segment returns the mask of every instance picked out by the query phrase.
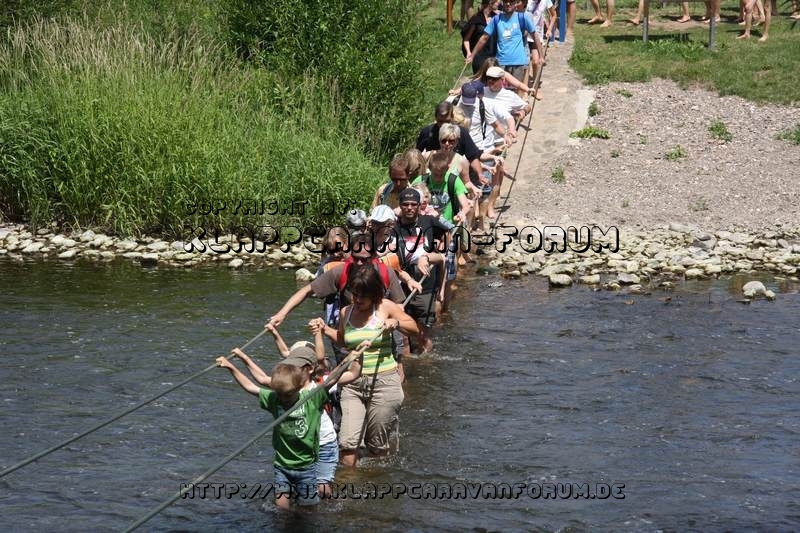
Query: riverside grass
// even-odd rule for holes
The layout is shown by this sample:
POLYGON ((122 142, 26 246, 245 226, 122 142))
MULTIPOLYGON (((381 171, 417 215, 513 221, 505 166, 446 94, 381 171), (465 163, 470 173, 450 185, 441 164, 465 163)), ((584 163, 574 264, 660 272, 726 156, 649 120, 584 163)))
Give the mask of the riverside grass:
POLYGON ((335 83, 308 76, 289 84, 264 69, 253 68, 234 59, 219 42, 198 33, 175 32, 160 39, 122 22, 103 28, 68 19, 57 22, 34 21, 11 28, 0 52, 0 207, 7 217, 40 225, 54 222, 75 228, 94 227, 122 235, 160 234, 177 238, 184 236, 187 226, 225 229, 236 225, 329 224, 341 222, 341 212, 356 203, 363 205, 385 176, 385 170, 363 155, 354 139, 361 132, 355 124, 343 123, 335 83), (239 200, 276 205, 284 212, 296 201, 307 201, 304 213, 249 216, 234 207, 239 200), (226 208, 210 214, 191 211, 199 204, 226 202, 226 208), (293 109, 290 121, 282 118, 281 110, 293 109))
MULTIPOLYGON (((642 28, 624 22, 635 14, 636 0, 617 2, 613 25, 609 29, 584 24, 594 13, 579 9, 575 26, 575 45, 570 64, 589 84, 603 84, 614 81, 641 82, 657 77, 672 79, 683 86, 698 85, 725 95, 737 95, 752 101, 794 105, 800 104, 800 71, 797 67, 797 59, 800 55, 800 24, 787 18, 789 3, 778 0, 780 15, 772 17, 769 40, 764 43, 757 42, 761 29, 754 26, 751 40, 736 40, 743 28, 735 23, 738 12, 738 1, 727 0, 721 4, 722 22, 717 25, 716 50, 707 50, 708 26, 694 23, 676 24, 660 29, 657 24, 679 17, 679 3, 668 3, 663 9, 658 2, 651 2, 651 20, 657 23, 651 26, 650 42, 646 45, 642 42, 642 28)), ((691 14, 695 19, 704 13, 703 4, 690 4, 691 14)))

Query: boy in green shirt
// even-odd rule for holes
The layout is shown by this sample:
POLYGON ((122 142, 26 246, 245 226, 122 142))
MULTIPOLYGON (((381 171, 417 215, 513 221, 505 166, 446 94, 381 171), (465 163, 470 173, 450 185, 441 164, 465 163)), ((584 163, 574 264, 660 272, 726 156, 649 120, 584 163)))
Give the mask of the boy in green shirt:
MULTIPOLYGON (((315 364, 317 359, 313 349, 305 345, 295 345, 285 359, 274 367, 269 385, 271 389, 261 389, 224 357, 216 358, 217 365, 228 369, 242 388, 248 392, 258 396, 261 407, 277 418, 300 401, 304 402, 273 430, 272 442, 275 453, 273 462, 275 473, 274 487, 277 507, 289 510, 291 498, 297 498, 297 503, 302 506, 312 506, 319 502, 315 464, 319 454, 319 437, 322 408, 328 400, 328 390, 337 380, 326 383, 324 387, 303 390, 311 378, 310 373, 303 368, 315 364)), ((338 383, 345 384, 355 380, 362 374, 360 360, 354 360, 349 369, 338 379, 338 383)))

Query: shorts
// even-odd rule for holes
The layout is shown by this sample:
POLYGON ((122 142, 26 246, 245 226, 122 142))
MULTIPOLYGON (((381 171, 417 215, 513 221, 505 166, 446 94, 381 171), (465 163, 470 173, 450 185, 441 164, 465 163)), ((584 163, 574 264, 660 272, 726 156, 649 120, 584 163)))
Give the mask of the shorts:
POLYGON ((315 463, 316 471, 317 484, 328 484, 334 481, 335 475, 339 460, 339 450, 337 441, 334 440, 326 444, 321 444, 319 450, 319 457, 317 463, 315 463))
POLYGON ((370 373, 364 374, 355 381, 341 388, 342 423, 339 435, 340 448, 345 451, 352 451, 358 448, 363 426, 367 426, 363 437, 365 445, 370 453, 380 455, 390 452, 392 440, 399 434, 399 414, 404 396, 399 374, 396 370, 392 370, 376 374, 370 373))
POLYGON ((317 485, 317 470, 314 465, 305 469, 299 469, 295 470, 286 468, 279 465, 274 465, 274 485, 276 497, 283 494, 288 494, 290 499, 294 500, 298 505, 305 506, 313 506, 319 503, 319 499, 317 485))
POLYGON ((524 80, 528 70, 528 64, 523 65, 511 65, 503 66, 504 70, 512 74, 517 80, 522 81, 524 80))
POLYGON ((424 324, 429 327, 435 323, 435 307, 433 304, 434 293, 423 294, 415 293, 414 295, 405 308, 406 313, 417 321, 424 324))

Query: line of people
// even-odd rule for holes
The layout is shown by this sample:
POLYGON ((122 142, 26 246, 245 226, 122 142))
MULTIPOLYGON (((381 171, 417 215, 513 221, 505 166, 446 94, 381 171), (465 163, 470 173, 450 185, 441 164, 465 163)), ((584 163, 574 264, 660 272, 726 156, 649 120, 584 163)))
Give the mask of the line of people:
MULTIPOLYGON (((518 140, 517 125, 532 109, 523 97, 535 92, 528 84, 531 52, 537 45, 533 13, 515 13, 525 2, 507 3, 502 14, 482 30, 499 33, 501 43, 509 31, 517 42, 500 44, 489 55, 480 53, 488 38, 469 50, 467 61, 485 58, 468 81, 435 108, 434 122, 420 129, 415 147, 395 156, 389 164, 387 182, 377 187, 369 213, 353 209, 341 226, 330 228, 323 239, 323 254, 314 280, 297 290, 266 323, 283 358, 268 375, 241 349, 233 349, 231 358, 219 357, 216 364, 230 371, 238 385, 259 398, 260 406, 278 418, 300 402, 300 406, 273 430, 276 505, 287 509, 293 500, 302 506, 313 506, 328 494, 338 465, 357 467, 361 450, 369 456, 384 457, 399 450, 399 416, 403 401, 404 358, 434 349, 430 330, 448 307, 459 266, 472 260, 467 248, 471 234, 491 228, 502 183, 506 149, 518 140), (321 317, 313 317, 308 324, 314 343, 301 341, 288 348, 277 330, 289 315, 310 296, 322 300, 321 317), (357 358, 339 378, 324 381, 329 370, 348 356, 357 358), (253 377, 247 377, 231 360, 240 359, 253 377), (333 347, 331 362, 326 353, 325 337, 333 347)), ((542 0, 543 11, 550 0, 542 0)))

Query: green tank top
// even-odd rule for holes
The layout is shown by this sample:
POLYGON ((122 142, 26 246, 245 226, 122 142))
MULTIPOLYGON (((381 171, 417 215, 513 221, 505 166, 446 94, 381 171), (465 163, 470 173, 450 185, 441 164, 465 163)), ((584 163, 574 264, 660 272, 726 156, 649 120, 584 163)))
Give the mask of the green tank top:
MULTIPOLYGON (((379 338, 373 341, 371 347, 363 352, 362 374, 366 375, 395 369, 397 364, 392 354, 391 345, 391 332, 384 332, 379 338)), ((374 339, 382 329, 384 323, 376 315, 375 308, 366 324, 359 328, 353 326, 350 321, 353 308, 351 305, 344 327, 344 338, 346 347, 350 350, 354 350, 362 341, 374 339)))

